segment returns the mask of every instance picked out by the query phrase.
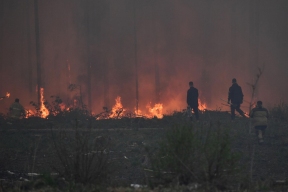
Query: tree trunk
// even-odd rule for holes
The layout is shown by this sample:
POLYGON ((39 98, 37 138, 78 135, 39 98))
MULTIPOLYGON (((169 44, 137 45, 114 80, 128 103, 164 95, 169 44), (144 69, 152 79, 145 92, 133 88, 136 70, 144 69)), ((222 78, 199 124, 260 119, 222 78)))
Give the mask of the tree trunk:
POLYGON ((87 36, 87 86, 88 102, 88 106, 87 106, 89 111, 91 112, 92 103, 91 94, 91 61, 90 44, 90 31, 89 12, 90 0, 86 0, 86 12, 87 36))
POLYGON ((32 50, 31 39, 31 34, 30 27, 31 29, 30 20, 30 5, 29 1, 31 0, 26 0, 26 14, 27 38, 27 54, 28 70, 28 87, 31 97, 34 91, 33 84, 33 67, 31 55, 32 50))
POLYGON ((134 0, 134 16, 133 14, 134 18, 134 56, 135 62, 134 60, 135 68, 135 82, 136 88, 135 86, 136 90, 136 111, 138 114, 139 102, 139 96, 138 79, 138 60, 137 56, 138 52, 137 47, 137 35, 136 18, 136 0, 134 0))
POLYGON ((156 13, 157 13, 154 9, 154 11, 151 15, 155 17, 151 19, 153 22, 153 32, 152 30, 154 37, 154 58, 155 76, 155 102, 158 103, 160 102, 160 76, 159 71, 158 54, 158 30, 156 13))
POLYGON ((36 49, 36 57, 37 75, 37 92, 38 104, 40 107, 41 101, 41 92, 40 90, 42 86, 42 72, 41 68, 40 53, 40 47, 39 30, 39 24, 38 7, 38 0, 34 0, 34 5, 35 23, 35 31, 36 49))

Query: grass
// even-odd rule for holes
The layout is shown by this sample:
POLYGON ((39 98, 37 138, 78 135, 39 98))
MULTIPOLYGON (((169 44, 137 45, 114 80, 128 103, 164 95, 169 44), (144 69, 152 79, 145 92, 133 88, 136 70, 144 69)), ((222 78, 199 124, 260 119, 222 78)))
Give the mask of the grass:
POLYGON ((288 105, 286 103, 282 102, 280 102, 280 103, 276 105, 270 109, 270 116, 275 119, 277 119, 283 121, 287 121, 288 119, 288 105))
POLYGON ((240 173, 237 163, 239 159, 239 155, 231 149, 230 129, 224 126, 218 121, 216 122, 209 122, 206 124, 193 124, 189 123, 183 124, 177 124, 166 130, 166 136, 159 143, 159 149, 149 154, 152 161, 151 169, 153 174, 153 179, 151 179, 151 183, 158 185, 160 184, 164 185, 173 183, 175 184, 186 185, 190 183, 197 183, 207 187, 227 188, 227 185, 231 185, 230 178, 237 178, 235 173, 240 173))
MULTIPOLYGON (((215 122, 220 122, 222 127, 229 129, 229 138, 233 138, 231 141, 231 151, 241 155, 239 161, 239 165, 243 171, 241 174, 233 176, 229 182, 233 186, 235 190, 242 191, 255 189, 259 190, 277 188, 285 188, 287 184, 277 184, 277 180, 286 180, 288 176, 287 154, 288 148, 287 122, 285 118, 285 104, 280 108, 270 109, 271 116, 265 137, 265 143, 259 146, 253 131, 249 134, 249 119, 237 118, 234 123, 230 121, 229 113, 212 111, 206 111, 200 115, 201 122, 189 122, 181 112, 166 116, 162 119, 146 119, 142 118, 128 119, 130 118, 102 120, 97 121, 92 118, 85 118, 85 114, 77 119, 81 120, 79 126, 84 130, 91 126, 91 132, 86 132, 93 138, 100 136, 109 137, 111 142, 109 162, 115 172, 107 177, 107 187, 116 191, 128 191, 130 184, 134 184, 149 185, 152 174, 143 169, 150 168, 151 159, 147 158, 148 154, 147 149, 156 152, 159 148, 159 142, 166 137, 167 133, 171 126, 177 124, 194 126, 193 131, 200 135, 207 135, 210 127, 210 133, 214 134, 217 127, 215 122), (251 151, 255 145, 252 172, 252 180, 246 178, 250 178, 251 169, 250 165, 251 159, 251 151)), ((46 119, 33 118, 21 120, 20 124, 10 125, 6 124, 5 118, 1 118, 0 139, 0 148, 1 154, 6 154, 0 156, 0 162, 1 166, 0 175, 7 182, 16 182, 21 177, 30 180, 33 184, 26 188, 38 190, 35 186, 36 181, 39 182, 39 176, 33 179, 25 174, 33 169, 35 173, 45 174, 54 172, 51 165, 61 165, 54 150, 53 137, 51 137, 51 127, 66 128, 66 134, 75 139, 75 117, 76 114, 66 114, 65 116, 53 117, 46 119), (41 135, 41 140, 36 140, 35 134, 41 135), (16 173, 13 175, 8 175, 7 170, 16 173)), ((69 189, 69 183, 62 182, 61 177, 52 177, 57 186, 63 186, 69 189)), ((185 168, 188 164, 182 154, 185 154, 185 150, 176 155, 184 164, 181 169, 185 168)), ((158 191, 168 191, 172 186, 167 187, 155 186, 158 191)), ((217 145, 217 140, 212 139, 208 146, 217 145)), ((208 160, 203 161, 202 167, 206 167, 209 165, 208 160)), ((204 175, 204 179, 206 174, 196 174, 197 178, 204 175)), ((46 178, 44 186, 50 185, 46 178)), ((175 183, 174 188, 182 188, 175 183)), ((189 167, 188 171, 196 171, 189 167)), ((60 130, 58 130, 54 133, 60 134, 60 130)), ((213 150, 207 147, 206 150, 213 150)), ((170 139, 174 139, 172 134, 170 139)), ((26 182, 21 181, 22 185, 26 182)), ((208 174, 207 178, 212 176, 208 174)), ((199 182, 199 180, 192 181, 199 182)))

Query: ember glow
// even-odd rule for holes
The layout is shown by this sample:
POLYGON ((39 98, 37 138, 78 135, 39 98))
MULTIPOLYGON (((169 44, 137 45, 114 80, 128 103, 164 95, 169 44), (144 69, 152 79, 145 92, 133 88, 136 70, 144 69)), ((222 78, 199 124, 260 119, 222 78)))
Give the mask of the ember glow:
POLYGON ((44 88, 41 88, 40 91, 40 96, 41 94, 40 101, 41 99, 40 108, 41 116, 42 118, 46 118, 49 114, 49 112, 47 108, 45 106, 44 101, 45 103, 44 96, 44 88))
POLYGON ((68 111, 69 109, 69 107, 65 107, 67 106, 63 103, 61 103, 60 102, 59 107, 61 111, 66 111, 64 110, 68 111))

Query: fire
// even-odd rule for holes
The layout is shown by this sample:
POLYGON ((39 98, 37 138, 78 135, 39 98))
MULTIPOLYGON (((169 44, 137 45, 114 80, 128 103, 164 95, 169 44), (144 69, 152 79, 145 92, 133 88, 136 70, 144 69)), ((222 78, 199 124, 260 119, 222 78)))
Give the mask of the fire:
POLYGON ((155 104, 154 107, 151 107, 151 103, 150 103, 145 107, 147 108, 149 112, 148 114, 144 114, 139 108, 137 112, 136 108, 134 112, 136 116, 137 117, 143 117, 152 118, 156 117, 159 118, 163 118, 163 104, 159 103, 155 104))
POLYGON ((150 114, 145 116, 150 117, 154 117, 156 116, 158 118, 163 118, 163 104, 159 103, 158 103, 153 106, 155 107, 151 107, 149 104, 147 107, 149 111, 150 114))
POLYGON ((0 100, 2 100, 6 98, 9 98, 10 97, 10 93, 8 91, 5 96, 0 97, 0 100))
POLYGON ((49 114, 49 112, 47 108, 45 107, 44 102, 45 101, 44 98, 44 88, 40 88, 40 103, 41 101, 40 106, 41 116, 42 118, 46 118, 49 114))
MULTIPOLYGON (((154 104, 154 106, 150 103, 147 105, 145 110, 141 109, 136 110, 135 108, 134 113, 137 118, 138 117, 152 118, 156 117, 160 119, 164 116, 163 114, 164 108, 162 103, 158 103, 154 104)), ((117 96, 115 100, 115 104, 114 105, 109 113, 108 117, 103 117, 106 118, 121 118, 127 115, 127 109, 124 108, 121 101, 121 97, 117 96)), ((44 95, 44 88, 40 88, 40 106, 41 118, 45 118, 49 115, 49 111, 46 107, 44 103, 45 102, 44 95)), ((207 105, 199 99, 198 101, 199 105, 199 107, 198 107, 200 111, 204 111, 207 109, 207 105)), ((61 111, 67 111, 69 110, 68 105, 67 107, 65 103, 58 104, 61 111)), ((26 116, 27 118, 36 114, 33 110, 28 110, 26 116)), ((74 106, 78 104, 78 102, 75 98, 73 101, 74 106)), ((56 115, 56 112, 55 114, 52 115, 56 115)))
POLYGON ((123 112, 127 111, 123 108, 123 106, 121 102, 121 97, 118 96, 115 100, 116 102, 111 111, 111 115, 110 113, 109 118, 123 117, 121 116, 123 116, 123 112))
POLYGON ((29 109, 27 111, 26 109, 26 114, 25 118, 28 118, 36 114, 35 113, 35 112, 29 109))
POLYGON ((198 105, 199 103, 198 107, 200 111, 204 111, 208 108, 207 107, 206 103, 202 103, 200 99, 198 99, 198 105))
MULTIPOLYGON (((64 103, 60 103, 59 106, 60 110, 63 111, 67 110, 66 105, 64 103)), ((68 109, 69 111, 69 108, 68 109)))
POLYGON ((134 112, 137 118, 138 117, 143 117, 144 116, 141 110, 140 109, 136 110, 136 107, 134 111, 134 112))
MULTIPOLYGON (((155 104, 152 108, 151 105, 151 103, 146 106, 147 110, 148 108, 148 112, 147 114, 143 112, 143 111, 139 109, 137 111, 135 108, 134 112, 136 117, 142 117, 151 118, 155 117, 159 118, 163 118, 163 104, 159 103, 155 104)), ((125 115, 126 110, 123 106, 121 102, 121 98, 122 97, 118 96, 117 97, 115 100, 116 102, 111 111, 111 113, 109 116, 109 118, 113 118, 122 117, 125 115)))

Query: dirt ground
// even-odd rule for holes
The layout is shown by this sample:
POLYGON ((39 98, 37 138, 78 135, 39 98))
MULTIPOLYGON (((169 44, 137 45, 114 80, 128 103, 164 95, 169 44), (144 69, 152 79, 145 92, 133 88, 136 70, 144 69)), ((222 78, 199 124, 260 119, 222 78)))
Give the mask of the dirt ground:
MULTIPOLYGON (((144 169, 147 165, 147 146, 151 148, 157 147, 159 140, 165 136, 165 132, 169 126, 176 122, 180 123, 188 120, 181 112, 166 116, 162 119, 129 118, 98 120, 88 119, 80 120, 79 126, 81 131, 87 131, 87 127, 91 128, 90 137, 106 136, 110 140, 112 144, 109 150, 111 155, 110 160, 113 161, 113 170, 110 180, 110 186, 130 186, 130 184, 138 184, 147 185, 146 171, 144 169)), ((56 173, 51 167, 59 162, 55 153, 51 136, 51 132, 56 133, 65 130, 65 133, 73 135, 75 131, 74 118, 53 118, 43 119, 35 117, 14 122, 2 118, 0 121, 1 130, 0 128, 0 179, 5 180, 30 180, 37 175, 29 175, 29 173, 45 174, 43 173, 56 173)), ((264 143, 259 145, 254 130, 249 125, 249 119, 244 119, 239 117, 232 123, 227 112, 215 111, 206 111, 201 114, 199 122, 192 122, 190 123, 200 129, 210 124, 208 123, 218 121, 231 130, 231 137, 233 137, 232 149, 242 154, 240 163, 243 168, 243 175, 248 178, 250 177, 254 180, 267 181, 287 180, 288 176, 288 136, 287 131, 288 125, 285 121, 281 121, 273 118, 269 120, 269 125, 266 131, 264 143)))

